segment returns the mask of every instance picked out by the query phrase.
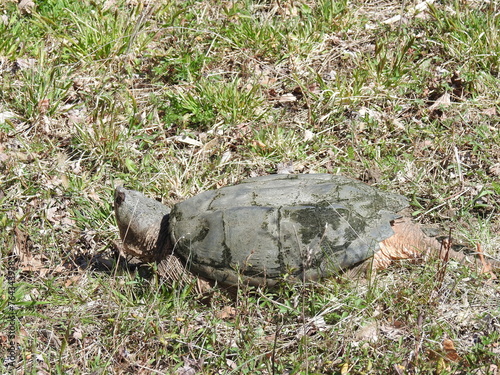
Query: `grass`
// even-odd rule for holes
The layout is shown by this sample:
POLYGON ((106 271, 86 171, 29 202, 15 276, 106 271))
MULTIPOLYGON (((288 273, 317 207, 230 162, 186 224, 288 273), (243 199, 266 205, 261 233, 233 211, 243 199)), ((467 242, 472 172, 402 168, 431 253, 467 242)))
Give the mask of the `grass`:
POLYGON ((218 292, 207 306, 188 290, 164 286, 155 277, 147 279, 121 268, 114 243, 119 237, 112 213, 113 186, 122 183, 172 204, 205 190, 236 183, 246 177, 276 172, 278 164, 291 162, 296 173, 328 172, 350 176, 410 197, 415 218, 425 224, 435 224, 472 249, 479 243, 486 254, 499 259, 500 233, 499 10, 497 2, 439 1, 414 14, 415 3, 319 0, 279 1, 90 1, 36 1, 34 9, 11 1, 1 2, 0 43, 0 244, 2 261, 0 265, 0 351, 4 359, 15 346, 15 361, 0 364, 1 371, 22 374, 181 373, 181 369, 210 374, 361 374, 389 372, 400 374, 495 374, 499 365, 500 321, 498 282, 474 269, 452 262, 445 267, 438 261, 395 267, 380 273, 372 281, 337 278, 309 286, 285 284, 278 291, 241 290, 235 299, 218 292), (16 337, 8 338, 13 326, 16 337))

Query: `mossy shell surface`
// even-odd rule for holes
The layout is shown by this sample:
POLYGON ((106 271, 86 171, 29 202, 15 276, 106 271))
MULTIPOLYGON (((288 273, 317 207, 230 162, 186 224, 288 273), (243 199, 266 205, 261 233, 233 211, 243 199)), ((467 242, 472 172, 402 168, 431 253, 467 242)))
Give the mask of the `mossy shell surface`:
POLYGON ((169 231, 175 254, 185 261, 188 269, 198 274, 225 284, 234 284, 241 281, 257 285, 273 285, 284 275, 301 280, 314 280, 353 266, 370 257, 378 250, 381 241, 393 235, 391 222, 402 215, 398 213, 408 206, 407 199, 399 195, 382 191, 358 181, 341 176, 322 174, 305 174, 301 175, 271 175, 248 179, 239 184, 205 192, 179 203, 174 206, 170 215, 169 231))

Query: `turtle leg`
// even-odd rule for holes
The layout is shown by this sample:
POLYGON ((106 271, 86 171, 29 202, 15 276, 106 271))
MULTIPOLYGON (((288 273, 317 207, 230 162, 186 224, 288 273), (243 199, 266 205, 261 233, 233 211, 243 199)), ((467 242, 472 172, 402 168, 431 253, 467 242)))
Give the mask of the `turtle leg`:
MULTIPOLYGON (((470 256, 464 253, 453 250, 445 243, 442 244, 434 238, 426 236, 419 226, 407 218, 402 218, 395 221, 393 224, 394 235, 380 243, 380 251, 374 254, 373 269, 382 269, 386 268, 393 262, 398 260, 413 259, 425 259, 434 254, 444 261, 451 259, 476 268, 480 270, 483 266, 478 257, 474 256, 470 256)), ((488 264, 495 269, 500 269, 500 262, 496 260, 488 259, 488 264)))
POLYGON ((210 283, 204 279, 197 277, 188 271, 178 257, 171 255, 167 255, 158 264, 158 275, 168 284, 172 284, 176 282, 182 287, 189 285, 195 285, 195 289, 198 294, 204 294, 211 289, 210 283))
POLYGON ((426 236, 419 226, 407 218, 402 218, 394 221, 393 225, 394 235, 386 239, 380 243, 380 251, 375 253, 373 261, 373 268, 378 269, 382 269, 386 268, 393 262, 398 260, 415 259, 421 258, 432 252, 439 253, 442 246, 436 239, 426 236))
MULTIPOLYGON (((394 221, 393 225, 394 235, 380 242, 380 250, 376 252, 372 258, 346 271, 346 275, 356 277, 362 275, 368 276, 373 271, 384 269, 396 261, 407 260, 426 260, 431 255, 437 256, 445 262, 451 259, 481 270, 484 266, 477 257, 467 255, 452 249, 445 243, 442 244, 434 238, 426 236, 419 226, 407 218, 402 218, 394 221)), ((487 264, 494 269, 500 269, 500 261, 492 259, 488 259, 487 264)))

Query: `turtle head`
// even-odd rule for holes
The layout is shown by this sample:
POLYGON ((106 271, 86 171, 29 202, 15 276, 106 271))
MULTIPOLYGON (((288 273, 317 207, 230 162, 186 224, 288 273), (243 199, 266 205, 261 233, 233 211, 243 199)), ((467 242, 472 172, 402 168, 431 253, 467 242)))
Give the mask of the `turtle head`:
POLYGON ((133 190, 129 190, 120 186, 115 189, 114 200, 114 209, 116 220, 124 247, 124 252, 128 255, 134 256, 145 262, 160 260, 168 249, 170 241, 168 239, 168 224, 170 209, 154 199, 149 198, 138 192, 133 190))

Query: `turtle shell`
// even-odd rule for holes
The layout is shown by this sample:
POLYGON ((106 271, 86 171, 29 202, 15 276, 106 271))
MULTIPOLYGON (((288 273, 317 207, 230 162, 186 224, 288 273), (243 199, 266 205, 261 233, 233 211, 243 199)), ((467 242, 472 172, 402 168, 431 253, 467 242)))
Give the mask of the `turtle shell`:
POLYGON ((239 280, 256 285, 273 285, 284 275, 302 280, 310 280, 329 275, 352 266, 372 256, 379 248, 379 242, 393 235, 391 221, 400 217, 399 212, 408 206, 407 199, 399 195, 382 191, 358 181, 341 176, 322 174, 304 174, 300 175, 271 175, 248 179, 239 184, 205 192, 177 204, 171 209, 169 230, 175 253, 183 258, 191 271, 224 284, 236 284, 239 280))

